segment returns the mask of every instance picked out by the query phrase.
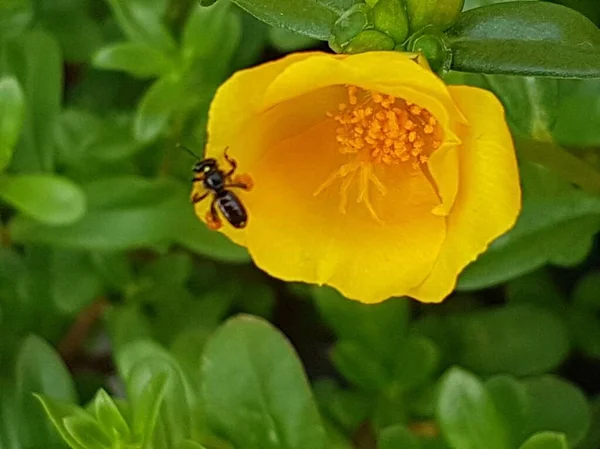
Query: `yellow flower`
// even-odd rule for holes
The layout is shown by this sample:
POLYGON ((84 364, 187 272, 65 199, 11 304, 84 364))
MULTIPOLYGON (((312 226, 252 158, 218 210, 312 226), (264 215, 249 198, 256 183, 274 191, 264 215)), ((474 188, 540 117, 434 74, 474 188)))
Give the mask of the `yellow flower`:
MULTIPOLYGON (((249 212, 248 226, 239 230, 225 224, 220 230, 235 242, 246 247, 257 265, 276 278, 333 286, 348 298, 374 304, 393 296, 409 296, 424 302, 440 302, 453 291, 459 272, 485 250, 489 243, 512 227, 520 209, 520 189, 514 149, 501 104, 490 92, 468 86, 446 86, 416 55, 393 52, 373 52, 354 55, 333 55, 321 53, 301 53, 234 74, 217 92, 209 113, 207 155, 224 162, 224 148, 238 162, 240 173, 248 173, 254 180, 253 190, 237 193, 249 212)), ((205 221, 210 200, 195 204, 196 214, 205 221)), ((202 194, 201 183, 195 183, 193 194, 202 194)))

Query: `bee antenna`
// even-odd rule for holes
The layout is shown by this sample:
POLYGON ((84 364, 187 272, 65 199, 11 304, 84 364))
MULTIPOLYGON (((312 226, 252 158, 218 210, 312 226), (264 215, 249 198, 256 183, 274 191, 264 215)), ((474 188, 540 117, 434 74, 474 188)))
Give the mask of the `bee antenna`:
POLYGON ((199 159, 203 159, 200 157, 195 153, 191 151, 191 150, 179 143, 177 143, 176 146, 179 149, 181 149, 185 151, 195 158, 201 160, 199 159))

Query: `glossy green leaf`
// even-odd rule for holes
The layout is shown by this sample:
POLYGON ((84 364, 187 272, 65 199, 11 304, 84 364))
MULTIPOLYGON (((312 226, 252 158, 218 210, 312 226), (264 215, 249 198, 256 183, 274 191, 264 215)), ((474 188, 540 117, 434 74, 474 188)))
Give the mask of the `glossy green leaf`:
POLYGON ((5 38, 17 35, 24 30, 33 18, 34 8, 32 0, 3 0, 0 4, 0 38, 5 38))
POLYGON ((504 375, 499 375, 489 378, 485 383, 485 388, 490 396, 508 434, 510 443, 509 447, 518 447, 523 440, 525 423, 528 405, 528 399, 525 387, 515 377, 504 375))
POLYGON ((445 438, 453 449, 480 449, 484 447, 488 449, 509 449, 507 432, 491 398, 481 382, 473 375, 459 368, 453 368, 443 377, 440 389, 440 394, 436 412, 438 422, 445 438))
POLYGON ((7 175, 0 177, 0 198, 30 217, 47 225, 63 225, 75 222, 84 215, 86 208, 86 196, 80 187, 68 179, 54 175, 41 175, 7 175))
POLYGON ((496 4, 470 10, 462 14, 457 22, 448 32, 448 43, 453 54, 452 69, 460 71, 505 74, 551 76, 561 78, 573 78, 600 77, 600 30, 584 16, 568 8, 558 5, 542 2, 509 2, 496 4))
POLYGON ((19 137, 24 117, 24 94, 18 81, 13 77, 4 76, 0 80, 0 173, 7 166, 11 158, 19 137))
POLYGON ((465 269, 459 280, 458 288, 464 290, 473 290, 495 285, 534 270, 547 263, 570 266, 580 262, 591 250, 593 237, 600 228, 600 198, 575 188, 555 176, 545 168, 531 164, 522 164, 521 171, 523 190, 523 208, 516 225, 512 230, 492 243, 489 249, 474 262, 465 269))
POLYGON ((569 348, 568 334, 562 321, 549 311, 530 305, 515 305, 515 306, 470 313, 456 317, 452 325, 460 340, 459 362, 463 366, 481 374, 510 373, 519 376, 545 373, 559 365, 567 356, 569 348))
POLYGON ((240 449, 288 449, 325 448, 326 436, 305 375, 300 362, 288 341, 276 330, 264 321, 247 316, 238 316, 225 323, 214 335, 205 348, 202 366, 202 388, 205 404, 205 410, 211 427, 224 436, 240 449))
POLYGON ((530 437, 519 449, 569 449, 566 438, 565 438, 564 434, 553 432, 539 432, 530 437))
POLYGON ((274 27, 270 27, 268 36, 270 44, 279 51, 284 52, 290 52, 304 50, 317 46, 320 42, 318 40, 302 35, 290 31, 282 28, 274 27))
POLYGON ((19 216, 11 222, 11 234, 16 241, 40 242, 72 248, 112 251, 147 246, 170 240, 175 232, 173 216, 182 201, 177 196, 180 191, 176 182, 164 180, 150 181, 139 177, 124 176, 93 182, 83 187, 88 200, 88 210, 84 217, 71 225, 61 226, 46 226, 19 216))
POLYGON ((522 381, 527 393, 529 405, 525 422, 525 426, 528 434, 540 431, 553 431, 565 434, 570 447, 574 447, 585 437, 590 425, 590 408, 586 398, 582 391, 572 384, 555 376, 549 375, 522 381))
POLYGON ((54 166, 53 136, 55 123, 60 109, 62 94, 62 78, 63 72, 61 55, 58 44, 52 35, 40 30, 33 30, 10 42, 6 49, 6 57, 8 64, 8 71, 18 78, 25 95, 26 107, 21 139, 13 156, 11 167, 16 170, 27 172, 38 171, 51 171, 54 166))
POLYGON ((170 429, 169 438, 173 441, 191 437, 194 424, 194 416, 192 412, 196 406, 198 400, 196 391, 192 391, 190 382, 173 356, 159 346, 148 341, 137 341, 126 345, 117 352, 116 360, 120 375, 124 378, 127 386, 128 395, 131 399, 133 411, 133 432, 144 437, 145 442, 149 441, 159 420, 170 429))
POLYGON ((157 2, 149 2, 142 0, 107 0, 119 25, 123 31, 132 42, 146 45, 159 51, 166 54, 174 53, 176 45, 172 37, 162 23, 159 15, 160 11, 153 4, 157 2))
POLYGON ((64 419, 70 416, 85 416, 91 419, 88 413, 77 406, 73 404, 61 401, 58 401, 48 396, 42 395, 35 395, 40 402, 46 413, 48 418, 52 423, 56 430, 67 444, 73 449, 87 449, 87 447, 79 443, 66 428, 64 423, 64 419))
POLYGON ((170 61, 166 58, 164 54, 147 45, 134 42, 124 42, 115 44, 102 48, 95 54, 92 62, 95 67, 100 69, 107 70, 122 71, 139 78, 146 78, 157 77, 166 73, 172 68, 170 61))
POLYGON ((378 449, 420 449, 419 443, 416 437, 405 427, 401 425, 397 425, 395 426, 387 427, 382 430, 379 436, 378 445, 378 449))
POLYGON ((57 352, 47 343, 38 337, 31 335, 25 339, 19 350, 15 368, 16 389, 17 399, 23 417, 35 424, 36 431, 31 433, 27 432, 22 427, 20 438, 24 447, 45 447, 52 448, 59 447, 57 443, 58 439, 56 434, 52 428, 52 424, 47 420, 40 405, 32 393, 43 394, 54 399, 69 402, 77 401, 74 384, 68 371, 57 352))
POLYGON ((138 106, 136 113, 134 124, 134 131, 136 139, 143 142, 149 142, 155 139, 165 130, 172 114, 177 108, 182 96, 180 81, 177 77, 167 76, 160 79, 153 84, 145 94, 138 106))
POLYGON ((69 416, 62 419, 66 430, 72 436, 74 440, 87 449, 111 449, 112 442, 110 437, 99 424, 99 423, 89 416, 87 415, 81 415, 77 416, 69 416))
POLYGON ((101 389, 97 393, 92 403, 92 405, 96 418, 103 429, 112 435, 116 435, 121 440, 128 440, 132 436, 128 425, 112 398, 107 394, 105 390, 101 389))
POLYGON ((353 2, 346 0, 336 0, 332 1, 324 0, 233 0, 236 4, 267 24, 287 29, 316 39, 327 40, 330 34, 334 23, 337 19, 353 2))

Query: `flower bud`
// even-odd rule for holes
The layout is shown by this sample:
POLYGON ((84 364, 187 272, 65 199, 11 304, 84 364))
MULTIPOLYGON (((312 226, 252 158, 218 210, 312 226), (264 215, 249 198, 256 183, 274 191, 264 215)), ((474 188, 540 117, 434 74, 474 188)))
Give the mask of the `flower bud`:
POLYGON ((404 7, 403 0, 379 0, 372 5, 373 17, 373 23, 376 29, 385 33, 394 39, 396 44, 401 44, 407 39, 409 29, 408 18, 404 7))
POLYGON ((374 51, 393 50, 395 46, 394 40, 389 36, 382 32, 375 30, 365 30, 360 33, 344 48, 344 52, 349 54, 366 52, 367 51, 374 51))
POLYGON ((351 40, 361 33, 370 24, 370 9, 365 3, 359 3, 343 13, 335 23, 333 27, 332 34, 329 40, 329 44, 332 49, 337 52, 342 52, 345 47, 349 44, 351 40))
POLYGON ((445 41, 443 33, 433 26, 429 26, 424 28, 419 32, 412 36, 409 41, 407 47, 407 51, 423 55, 427 60, 432 70, 439 73, 449 70, 452 54, 445 41))
POLYGON ((414 32, 428 25, 432 25, 442 30, 449 28, 458 18, 464 6, 464 0, 404 0, 408 14, 411 32, 414 32))

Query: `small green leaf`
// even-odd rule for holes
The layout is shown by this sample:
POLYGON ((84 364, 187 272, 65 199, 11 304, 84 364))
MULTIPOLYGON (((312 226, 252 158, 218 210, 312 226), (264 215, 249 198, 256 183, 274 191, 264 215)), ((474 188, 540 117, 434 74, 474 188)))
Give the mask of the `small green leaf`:
POLYGON ((70 416, 86 416, 91 418, 86 411, 75 405, 61 401, 57 401, 47 396, 35 394, 35 396, 41 403, 48 417, 64 441, 73 449, 87 449, 87 447, 80 444, 71 434, 64 425, 64 419, 70 416))
POLYGON ((519 449, 569 449, 565 435, 561 433, 551 432, 539 432, 530 437, 519 449))
POLYGON ((389 371, 383 366, 379 362, 376 358, 372 357, 371 350, 354 341, 341 341, 336 344, 332 350, 330 356, 333 363, 339 372, 348 380, 355 385, 363 389, 371 391, 376 391, 382 389, 392 380, 389 371))
POLYGON ((24 118, 24 95, 18 80, 13 77, 5 77, 0 78, 0 172, 4 170, 10 161, 14 148, 17 144, 24 118))
POLYGON ((488 379, 485 383, 485 387, 503 421, 511 442, 510 447, 517 447, 523 441, 524 427, 528 404, 528 400, 525 387, 515 378, 507 375, 499 375, 488 379))
POLYGON ((510 373, 516 375, 528 375, 545 373, 559 365, 568 354, 569 344, 567 332, 563 322, 552 313, 534 306, 525 304, 470 313, 455 317, 452 325, 460 339, 459 364, 480 374, 510 373))
POLYGON ((337 19, 352 3, 346 0, 233 0, 236 4, 267 24, 287 29, 316 39, 327 40, 332 30, 333 25, 337 19))
POLYGON ((206 412, 211 427, 228 438, 237 447, 248 449, 325 449, 326 436, 305 375, 297 357, 288 341, 265 321, 247 316, 239 316, 228 321, 215 333, 205 348, 202 367, 202 386, 206 412))
POLYGON ((110 449, 113 447, 111 439, 97 421, 96 421, 88 415, 77 415, 63 418, 63 422, 66 430, 79 444, 87 449, 110 449))
MULTIPOLYGON (((128 392, 131 397, 133 412, 133 418, 132 431, 137 435, 142 435, 142 447, 146 447, 151 440, 155 430, 166 391, 168 376, 167 374, 159 374, 152 377, 148 375, 148 371, 143 367, 138 367, 131 372, 128 384, 128 392)), ((171 427, 172 437, 176 437, 177 433, 176 428, 171 427)))
POLYGON ((116 434, 120 440, 129 440, 131 433, 128 425, 115 403, 105 390, 101 389, 97 393, 92 403, 96 418, 104 430, 109 432, 109 434, 116 434))
POLYGON ((600 95, 600 80, 595 79, 591 80, 584 80, 577 82, 577 86, 558 104, 556 121, 552 131, 554 137, 560 145, 583 147, 596 146, 600 145, 600 105, 597 99, 600 95))
POLYGON ((491 398, 480 381, 473 375, 459 368, 453 368, 442 378, 439 400, 436 413, 443 435, 453 449, 509 449, 507 438, 507 432, 491 398))
POLYGON ((591 400, 590 406, 591 418, 591 424, 588 432, 584 439, 577 447, 579 449, 596 449, 600 447, 600 396, 596 395, 591 400))
POLYGON ((504 74, 551 76, 559 78, 583 78, 600 76, 600 31, 589 19, 575 11, 560 5, 543 2, 509 2, 490 5, 470 10, 462 14, 457 22, 448 32, 448 42, 453 54, 452 69, 459 71, 504 74))
POLYGON ((95 67, 106 70, 122 71, 139 78, 148 78, 157 77, 166 73, 172 68, 170 61, 166 58, 164 54, 144 44, 132 42, 124 42, 115 44, 102 48, 95 54, 92 62, 95 67))
POLYGON ((176 231, 173 215, 181 206, 180 190, 177 183, 163 179, 151 181, 143 178, 131 176, 124 176, 92 182, 84 187, 88 203, 87 212, 82 219, 70 225, 62 226, 45 226, 24 217, 18 217, 11 222, 11 235, 17 241, 44 242, 71 248, 102 250, 109 251, 148 246, 171 240, 176 231))
POLYGON ((173 53, 176 49, 176 44, 169 32, 163 25, 159 16, 160 11, 153 4, 157 2, 148 2, 144 0, 108 0, 114 15, 120 26, 123 31, 132 42, 145 45, 167 55, 173 53))
POLYGON ((279 51, 287 53, 290 52, 304 50, 317 46, 320 42, 317 40, 282 28, 274 27, 270 27, 268 36, 270 44, 279 51))
POLYGON ((20 83, 25 95, 26 106, 21 139, 13 156, 11 167, 16 171, 30 172, 35 171, 52 171, 54 167, 54 147, 53 136, 55 124, 60 110, 62 94, 62 77, 63 73, 62 60, 59 46, 53 36, 37 28, 25 34, 7 45, 5 58, 8 62, 8 70, 16 76, 20 83))
POLYGON ((77 398, 73 381, 66 367, 57 353, 49 344, 37 336, 31 335, 25 339, 19 350, 15 366, 15 371, 17 402, 20 406, 21 414, 35 427, 35 432, 26 432, 27 428, 22 427, 20 438, 24 447, 56 447, 57 436, 52 428, 52 424, 45 417, 42 409, 32 393, 39 393, 57 400, 69 402, 76 402, 77 398))
POLYGON ((181 87, 179 78, 168 76, 160 79, 153 84, 145 94, 140 102, 136 111, 134 126, 134 131, 136 139, 142 142, 150 142, 159 136, 165 129, 173 112, 175 111, 181 99, 181 87))
POLYGON ((401 425, 396 425, 390 427, 384 428, 379 435, 378 449, 420 449, 419 443, 416 437, 405 427, 401 425))
POLYGON ((54 175, 41 175, 7 175, 0 177, 0 198, 11 204, 25 214, 43 223, 50 225, 63 225, 75 222, 84 215, 86 208, 86 198, 81 188, 69 179, 54 175))
POLYGON ((526 434, 542 431, 552 431, 565 433, 570 447, 575 447, 585 437, 590 425, 590 408, 586 398, 582 391, 575 386, 555 376, 548 375, 541 377, 522 381, 527 393, 529 405, 525 422, 526 434))

